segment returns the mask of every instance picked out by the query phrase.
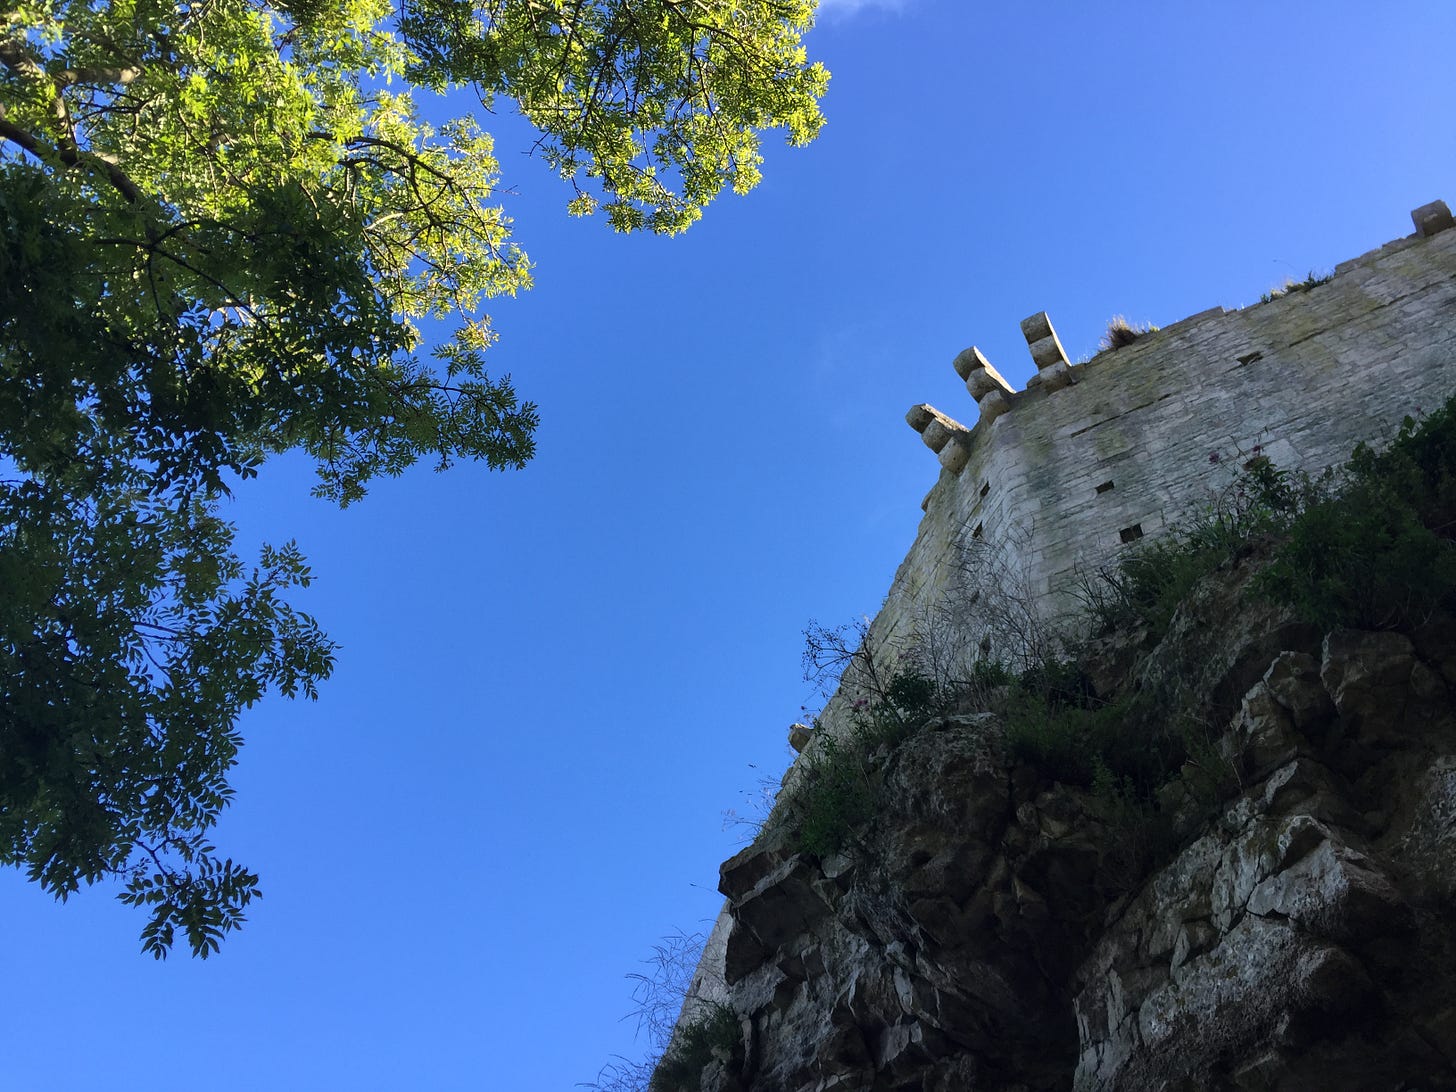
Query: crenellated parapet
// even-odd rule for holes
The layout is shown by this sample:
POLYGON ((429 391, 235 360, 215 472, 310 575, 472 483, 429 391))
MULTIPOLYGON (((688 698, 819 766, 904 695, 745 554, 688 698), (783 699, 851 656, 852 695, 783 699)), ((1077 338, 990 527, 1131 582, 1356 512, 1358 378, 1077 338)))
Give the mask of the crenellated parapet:
MULTIPOLYGON (((954 357, 953 367, 979 408, 979 424, 986 425, 1012 409, 1017 392, 974 345, 954 357)), ((1049 394, 1075 382, 1074 371, 1047 314, 1044 310, 1024 320, 1021 325, 1038 372, 1028 381, 1027 390, 1039 389, 1049 394)), ((943 466, 957 475, 968 463, 973 446, 973 431, 927 404, 912 406, 905 419, 922 437, 927 446, 937 453, 943 466)))
MULTIPOLYGON (((1190 348, 1195 356, 1202 356, 1205 344, 1221 336, 1239 349, 1231 357, 1232 366, 1240 368, 1265 360, 1270 349, 1261 346, 1262 328, 1274 323, 1290 325, 1288 307, 1303 302, 1310 315, 1300 322, 1301 329, 1343 325, 1336 314, 1325 315, 1307 296, 1317 286, 1326 300, 1339 293, 1320 284, 1272 294, 1284 310, 1271 317, 1256 314, 1258 306, 1230 311, 1215 306, 1156 332, 1148 343, 1130 352, 1107 351, 1081 364, 1072 364, 1046 311, 1038 312, 1019 323, 1036 370, 1023 391, 1017 392, 974 345, 956 356, 952 365, 979 409, 977 427, 970 429, 925 403, 914 406, 906 419, 938 456, 943 467, 958 475, 973 459, 978 446, 988 443, 991 423, 1012 411, 1042 415, 1052 413, 1041 397, 1071 388, 1107 368, 1144 366, 1150 352, 1164 357, 1168 364, 1190 348), (1223 330, 1211 326, 1224 319, 1223 330)), ((1410 212, 1415 234, 1336 267, 1332 280, 1336 282, 1369 277, 1374 264, 1456 227, 1450 207, 1438 199, 1410 212)), ((1218 359, 1210 370, 1175 368, 1172 383, 1190 388, 1182 392, 1219 404, 1218 359)), ((1117 417, 1144 409, 1140 394, 1132 393, 1126 398, 1101 399, 1100 404, 1117 417)), ((1351 299, 1350 317, 1354 319, 1370 294, 1363 291, 1351 299)), ((1077 436, 1098 424, 1092 420, 1072 433, 1077 436)))

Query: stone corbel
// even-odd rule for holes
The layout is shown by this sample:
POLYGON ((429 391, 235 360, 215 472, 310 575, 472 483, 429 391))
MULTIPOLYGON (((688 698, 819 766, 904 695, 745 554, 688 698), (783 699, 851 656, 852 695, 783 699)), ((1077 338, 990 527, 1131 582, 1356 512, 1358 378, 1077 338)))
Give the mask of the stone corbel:
POLYGON ((1069 384, 1072 380, 1069 363, 1063 348, 1046 312, 1042 311, 1021 321, 1021 328, 1038 370, 1037 380, 1039 385, 1049 393, 1069 384))
POLYGON ((906 415, 907 423, 919 433, 927 446, 938 455, 941 466, 955 474, 959 474, 969 460, 971 452, 969 430, 962 424, 936 410, 928 404, 920 404, 911 408, 906 415))
POLYGON ((972 346, 959 354, 952 363, 956 372, 965 383, 968 391, 978 404, 981 421, 989 422, 1011 408, 1009 397, 1013 392, 1012 388, 976 347, 972 346))

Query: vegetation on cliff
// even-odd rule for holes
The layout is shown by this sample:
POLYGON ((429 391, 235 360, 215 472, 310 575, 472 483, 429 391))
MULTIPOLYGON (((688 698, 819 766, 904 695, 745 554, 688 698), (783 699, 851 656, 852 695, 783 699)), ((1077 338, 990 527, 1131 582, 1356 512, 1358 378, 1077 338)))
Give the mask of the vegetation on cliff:
MULTIPOLYGON (((893 652, 845 640, 845 631, 810 630, 807 663, 818 673, 836 664, 859 695, 853 700, 848 734, 816 740, 782 814, 800 849, 824 858, 844 847, 876 810, 876 770, 892 747, 936 715, 986 709, 1004 716, 1009 750, 1051 780, 1094 789, 1108 813, 1155 831, 1172 781, 1210 803, 1235 783, 1234 772, 1213 752, 1214 726, 1230 712, 1188 703, 1184 677, 1193 663, 1151 663, 1147 656, 1169 634, 1200 584, 1244 565, 1247 599, 1283 608, 1323 632, 1336 627, 1409 631, 1440 611, 1456 611, 1456 403, 1455 398, 1430 414, 1404 420, 1395 439, 1381 451, 1362 443, 1343 467, 1316 478, 1278 467, 1259 448, 1240 454, 1230 483, 1168 533, 1128 549, 1114 564, 1080 582, 1085 615, 1055 642, 1036 635, 1034 661, 1014 675, 1000 663, 980 659, 967 665, 928 657, 914 644, 893 652), (1111 647, 1124 661, 1111 676, 1103 665, 1111 647)), ((954 613, 953 599, 939 608, 954 613)))

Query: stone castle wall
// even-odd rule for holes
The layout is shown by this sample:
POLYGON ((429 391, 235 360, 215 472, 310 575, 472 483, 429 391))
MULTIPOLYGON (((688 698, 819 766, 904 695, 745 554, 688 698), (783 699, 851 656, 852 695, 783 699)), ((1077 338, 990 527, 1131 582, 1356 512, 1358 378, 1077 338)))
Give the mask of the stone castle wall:
POLYGON ((941 477, 924 501, 925 517, 872 630, 876 641, 902 647, 938 598, 954 591, 964 545, 976 541, 1000 550, 1007 569, 1053 614, 1069 605, 1079 571, 1094 570, 1139 536, 1154 535, 1231 480, 1233 468, 1259 450, 1281 468, 1314 471, 1344 463, 1358 441, 1392 436, 1403 417, 1436 407, 1456 390, 1456 232, 1439 204, 1436 217, 1417 209, 1417 233, 1338 266, 1329 282, 1239 310, 1207 310, 1080 365, 1068 365, 1044 312, 1022 323, 1039 370, 1023 392, 1012 392, 974 348, 959 355, 955 365, 980 403, 980 420, 969 429, 926 405, 913 408, 908 420, 940 454, 941 477))
MULTIPOLYGON (((939 479, 926 497, 919 532, 868 632, 875 650, 905 652, 948 596, 965 598, 965 547, 982 544, 998 559, 990 571, 1053 616, 1070 606, 1078 572, 1095 570, 1131 541, 1156 534, 1232 479, 1231 468, 1259 449, 1281 467, 1315 472, 1344 462, 1358 441, 1391 437, 1404 416, 1436 407, 1456 391, 1456 233, 1447 207, 1437 201, 1412 213, 1417 232, 1338 266, 1329 282, 1240 310, 1206 310, 1078 366, 1069 363, 1044 312, 1021 324, 1039 371, 1024 391, 1014 392, 976 349, 963 351, 954 364, 979 408, 979 421, 970 429, 927 405, 917 406, 906 416, 943 465, 939 479)), ((694 1012, 696 1002, 726 1000, 723 967, 730 919, 724 906, 698 968, 684 1016, 694 1012)), ((836 734, 847 726, 850 696, 842 687, 819 716, 819 731, 836 734)))

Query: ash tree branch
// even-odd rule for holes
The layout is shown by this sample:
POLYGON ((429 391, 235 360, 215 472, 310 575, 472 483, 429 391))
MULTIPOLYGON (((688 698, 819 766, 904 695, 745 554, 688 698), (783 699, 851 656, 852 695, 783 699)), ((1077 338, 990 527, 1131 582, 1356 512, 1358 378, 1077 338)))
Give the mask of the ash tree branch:
POLYGON ((0 139, 12 142, 42 162, 55 161, 65 167, 97 170, 104 175, 109 183, 128 203, 135 204, 141 200, 143 193, 119 166, 98 154, 84 151, 74 147, 52 147, 38 140, 31 134, 0 116, 0 139))

